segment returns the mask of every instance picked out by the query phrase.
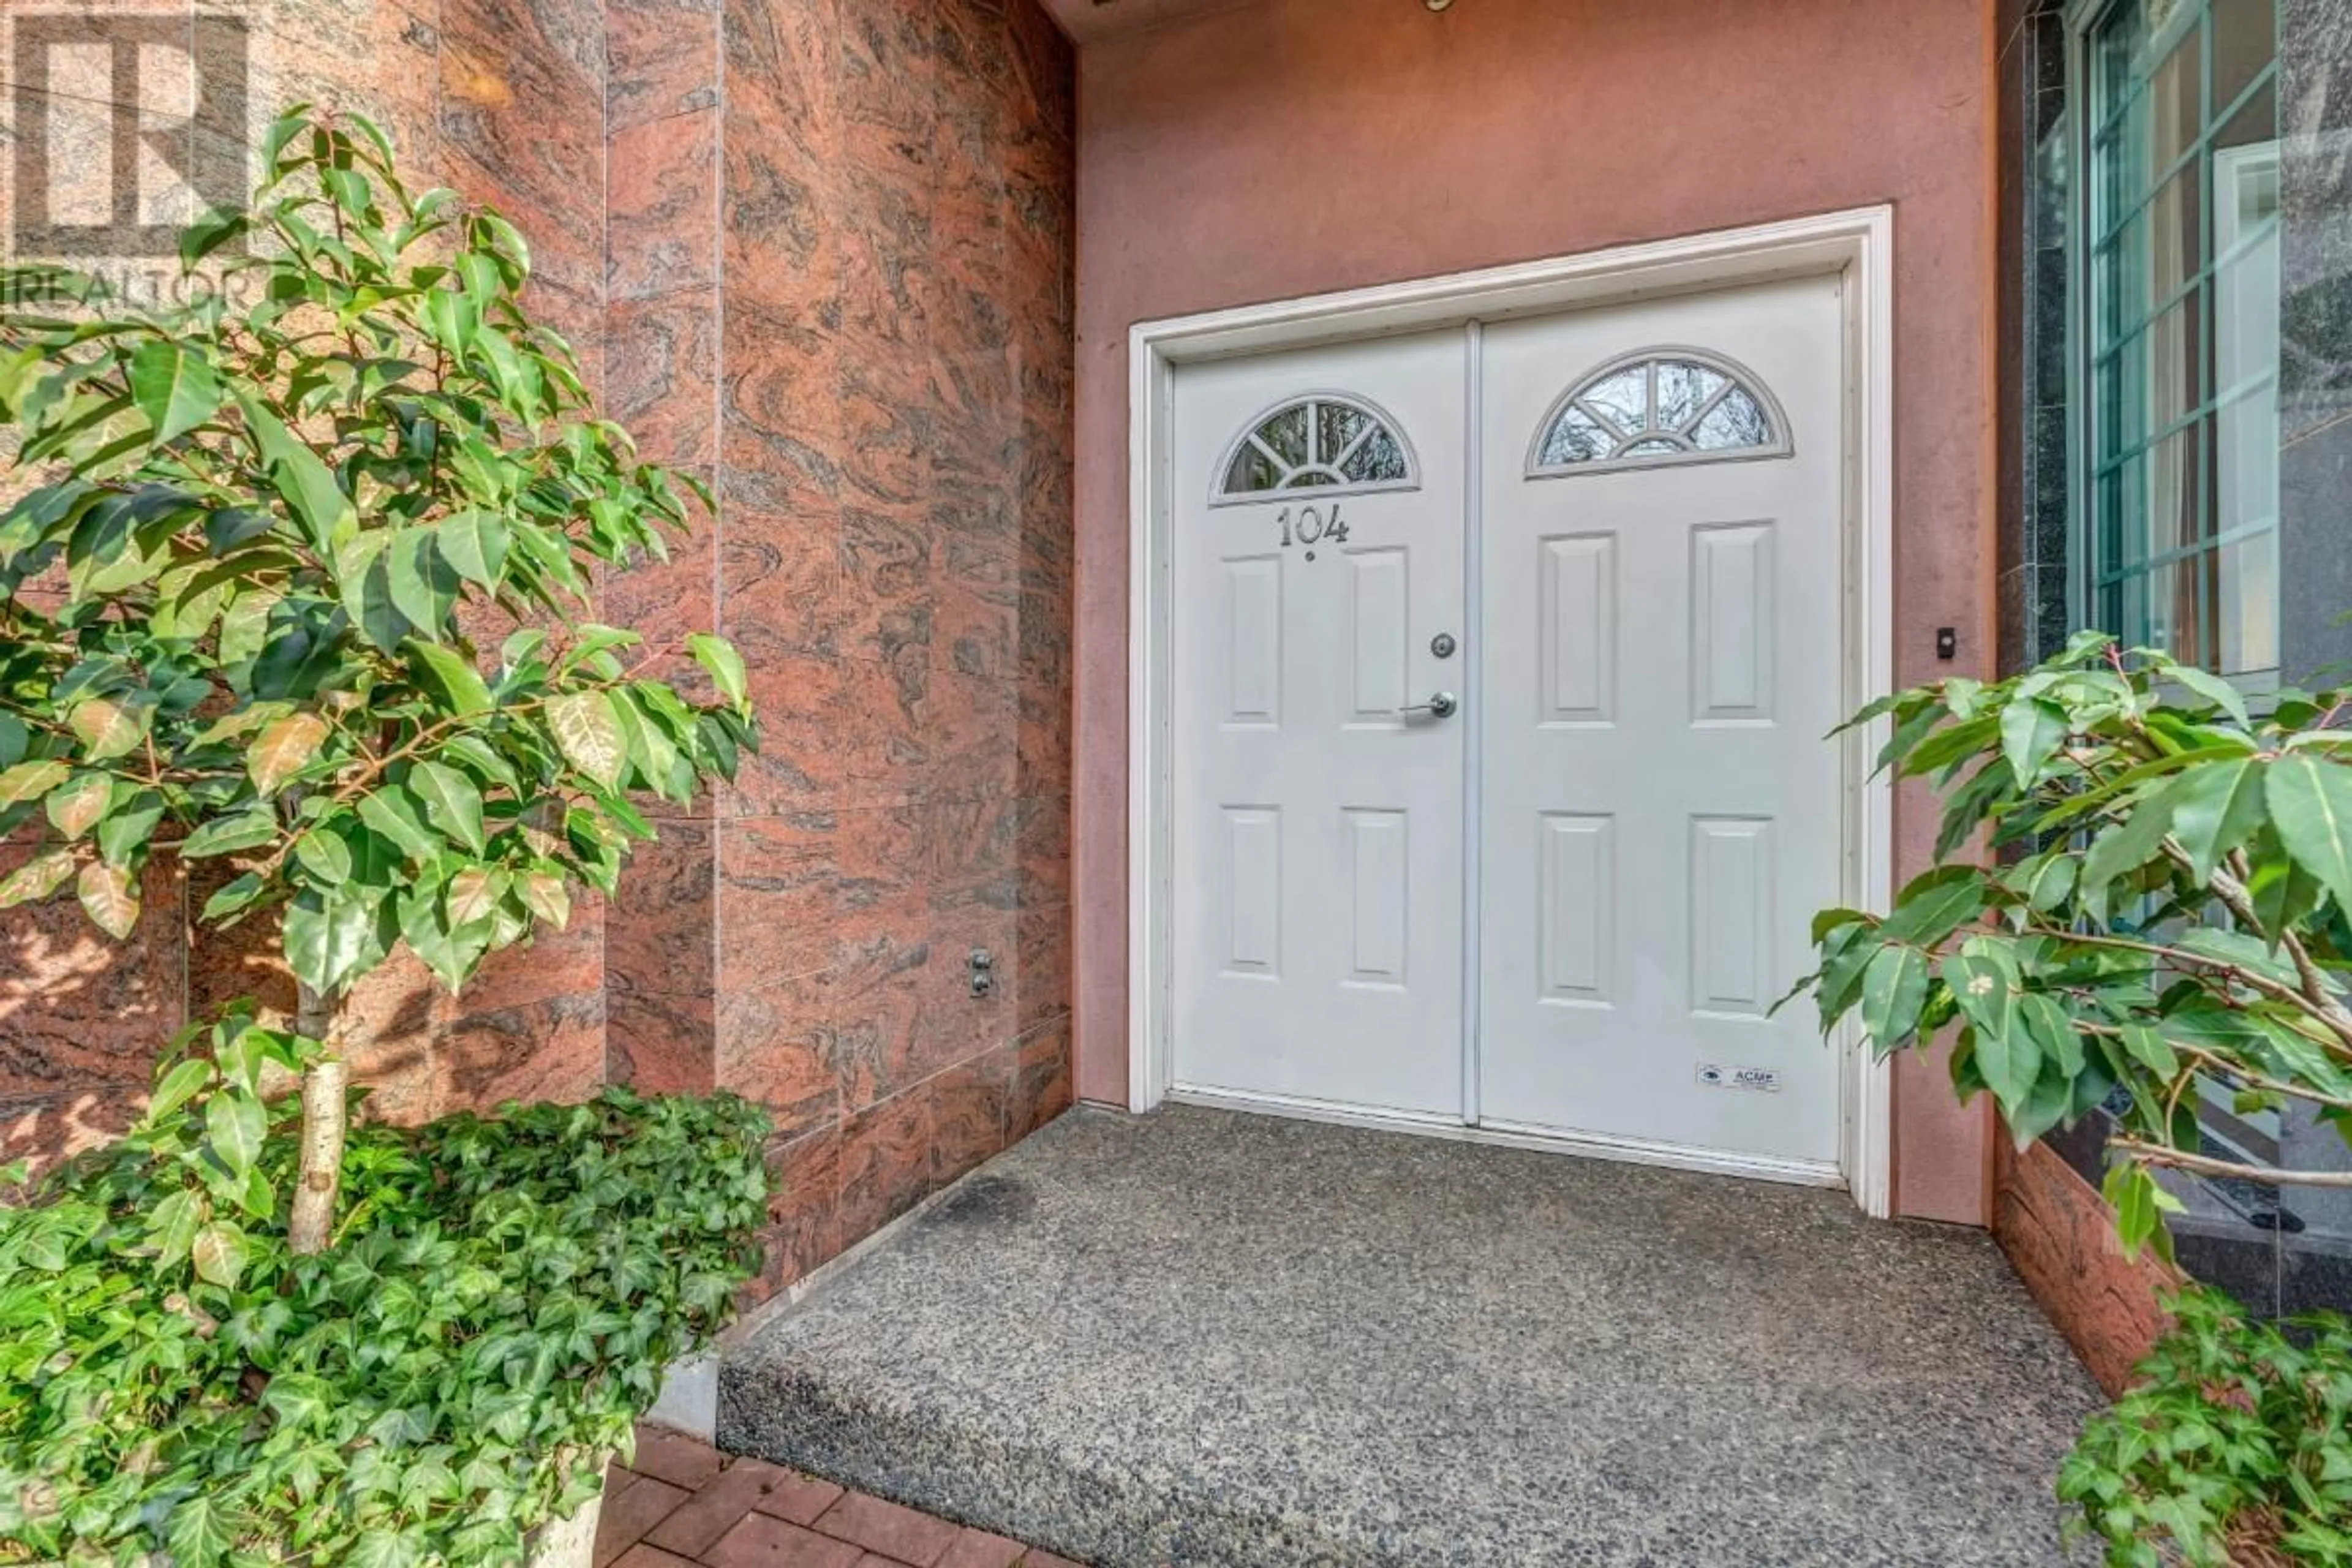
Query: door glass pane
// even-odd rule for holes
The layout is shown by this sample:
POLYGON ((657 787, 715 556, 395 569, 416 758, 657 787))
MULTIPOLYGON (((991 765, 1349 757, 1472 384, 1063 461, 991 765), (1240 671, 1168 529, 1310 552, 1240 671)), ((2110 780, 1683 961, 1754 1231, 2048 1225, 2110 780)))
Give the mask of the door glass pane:
POLYGON ((1629 435, 1640 433, 1647 426, 1649 403, 1647 365, 1634 365, 1605 378, 1581 394, 1584 401, 1620 430, 1629 435))

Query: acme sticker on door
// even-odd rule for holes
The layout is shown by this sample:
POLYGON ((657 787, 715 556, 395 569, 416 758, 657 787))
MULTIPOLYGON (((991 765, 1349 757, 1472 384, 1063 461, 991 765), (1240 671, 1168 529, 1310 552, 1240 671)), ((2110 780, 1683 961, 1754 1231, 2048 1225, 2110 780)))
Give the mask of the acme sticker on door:
POLYGON ((1697 1081, 1704 1087, 1766 1092, 1779 1092, 1781 1087, 1779 1071, 1773 1068, 1702 1064, 1696 1069, 1697 1081))

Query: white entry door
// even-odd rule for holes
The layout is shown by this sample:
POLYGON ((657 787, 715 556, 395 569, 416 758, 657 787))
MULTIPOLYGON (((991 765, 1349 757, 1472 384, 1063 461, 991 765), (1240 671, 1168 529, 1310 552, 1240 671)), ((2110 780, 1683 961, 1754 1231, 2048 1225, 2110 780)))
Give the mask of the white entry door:
POLYGON ((1248 1097, 1451 1117, 1462 1110, 1464 731, 1457 715, 1408 710, 1460 683, 1464 657, 1439 658, 1434 638, 1464 637, 1465 342, 1459 331, 1184 368, 1173 387, 1171 589, 1173 1074, 1179 1086, 1248 1097))
POLYGON ((1482 896, 1479 1106, 1482 1121, 1806 1173, 1834 1174, 1840 1141, 1839 1061, 1806 1005, 1766 1015, 1807 963, 1811 913, 1841 900, 1841 756, 1823 735, 1841 719, 1841 292, 1835 279, 1812 279, 1498 325, 1485 333, 1482 896))
POLYGON ((1498 1134, 1801 1179, 1837 1177, 1841 1065, 1803 1006, 1765 1015, 1806 964, 1811 914, 1843 899, 1844 827, 1840 751, 1823 740, 1843 702, 1842 285, 1819 278, 1178 368, 1171 390, 1169 752, 1172 756, 1171 1046, 1174 1090, 1298 1110, 1477 1125, 1498 1134))

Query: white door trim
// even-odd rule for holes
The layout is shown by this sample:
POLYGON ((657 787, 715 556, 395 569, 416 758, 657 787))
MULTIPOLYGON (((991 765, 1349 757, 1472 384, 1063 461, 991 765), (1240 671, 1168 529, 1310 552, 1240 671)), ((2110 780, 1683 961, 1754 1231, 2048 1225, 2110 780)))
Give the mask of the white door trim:
MULTIPOLYGON (((1169 535, 1173 480, 1168 468, 1174 368, 1182 363, 1801 276, 1843 275, 1847 317, 1844 703, 1847 711, 1892 687, 1893 422, 1892 207, 1881 205, 1500 268, 1136 324, 1130 333, 1129 975, 1129 1109, 1154 1110, 1171 1090, 1171 808, 1169 535)), ((1850 1027, 1843 1037, 1841 1173, 1861 1208, 1881 1218, 1891 1214, 1892 1072, 1850 1027)), ((1845 901, 1857 908, 1885 911, 1893 895, 1892 786, 1870 767, 1884 739, 1885 721, 1844 738, 1845 901)), ((1696 1163, 1690 1151, 1527 1139, 1509 1132, 1508 1140, 1686 1167, 1696 1163)), ((1339 1108, 1267 1105, 1264 1108, 1339 1116, 1339 1108)))

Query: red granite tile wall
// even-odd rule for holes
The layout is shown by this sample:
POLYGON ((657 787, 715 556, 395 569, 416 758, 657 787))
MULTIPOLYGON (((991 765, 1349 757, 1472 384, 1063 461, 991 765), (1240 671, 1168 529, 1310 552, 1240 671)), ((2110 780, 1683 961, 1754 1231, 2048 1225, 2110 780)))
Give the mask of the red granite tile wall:
MULTIPOLYGON (((739 1089, 774 1110, 779 1196, 768 1289, 797 1278, 1068 1104, 1073 58, 1034 0, 283 0, 266 9, 254 97, 263 106, 303 97, 364 109, 394 129, 414 174, 499 204, 531 237, 539 306, 572 339, 613 414, 656 456, 710 482, 719 514, 666 562, 603 583, 600 614, 665 643, 717 626, 742 648, 770 739, 736 787, 662 814, 609 909, 587 900, 570 931, 507 960, 454 1001, 397 965, 357 997, 361 1063, 383 1113, 415 1119, 504 1098, 584 1095, 608 1078, 656 1090, 739 1089), (988 994, 972 994, 972 953, 990 955, 988 994)), ((140 936, 116 950, 63 910, 7 916, 0 995, 0 1132, 11 1149, 55 1149, 127 1117, 156 1044, 184 1019, 243 993, 283 1005, 284 977, 236 942, 186 942, 185 916, 205 893, 159 868, 140 936)))
POLYGON ((2107 1394, 2120 1394, 2136 1365, 2168 1325, 2158 1299, 2179 1284, 2179 1277, 2150 1253, 2127 1260, 2116 1237, 2114 1220, 2099 1194, 2044 1142, 2036 1142, 2021 1152, 2005 1137, 1997 1140, 1993 1233, 2028 1288, 2107 1394))
POLYGON ((633 878, 613 909, 607 946, 613 1069, 635 1082, 734 1088, 772 1108, 779 1187, 767 1289, 788 1283, 1024 1133, 1067 1104, 1072 59, 1032 0, 616 0, 612 14, 609 363, 614 407, 672 460, 704 466, 721 499, 716 534, 658 574, 614 585, 634 616, 714 619, 745 653, 768 740, 736 786, 666 828, 657 875, 633 878), (972 994, 973 952, 989 955, 990 993, 972 994))
MULTIPOLYGON (((247 22, 253 113, 303 100, 363 110, 393 131, 415 182, 448 184, 520 216, 532 241, 536 306, 572 339, 592 382, 602 382, 604 359, 605 17, 603 0, 536 0, 528 7, 490 0, 277 0, 230 9, 247 22)), ((290 984, 244 932, 193 938, 188 919, 212 888, 210 865, 186 877, 167 858, 149 873, 140 929, 122 945, 98 935, 69 903, 0 914, 0 1164, 22 1155, 42 1162, 120 1128, 136 1112, 158 1047, 184 1021, 240 994, 290 1007, 290 984)), ((378 1112, 408 1121, 510 1098, 578 1098, 606 1078, 605 913, 593 898, 582 901, 569 931, 499 958, 459 999, 442 994, 415 965, 396 964, 373 977, 355 999, 354 1048, 378 1112)), ((150 0, 84 0, 93 15, 171 12, 150 0)), ((23 848, 0 845, 0 868, 23 848)))

